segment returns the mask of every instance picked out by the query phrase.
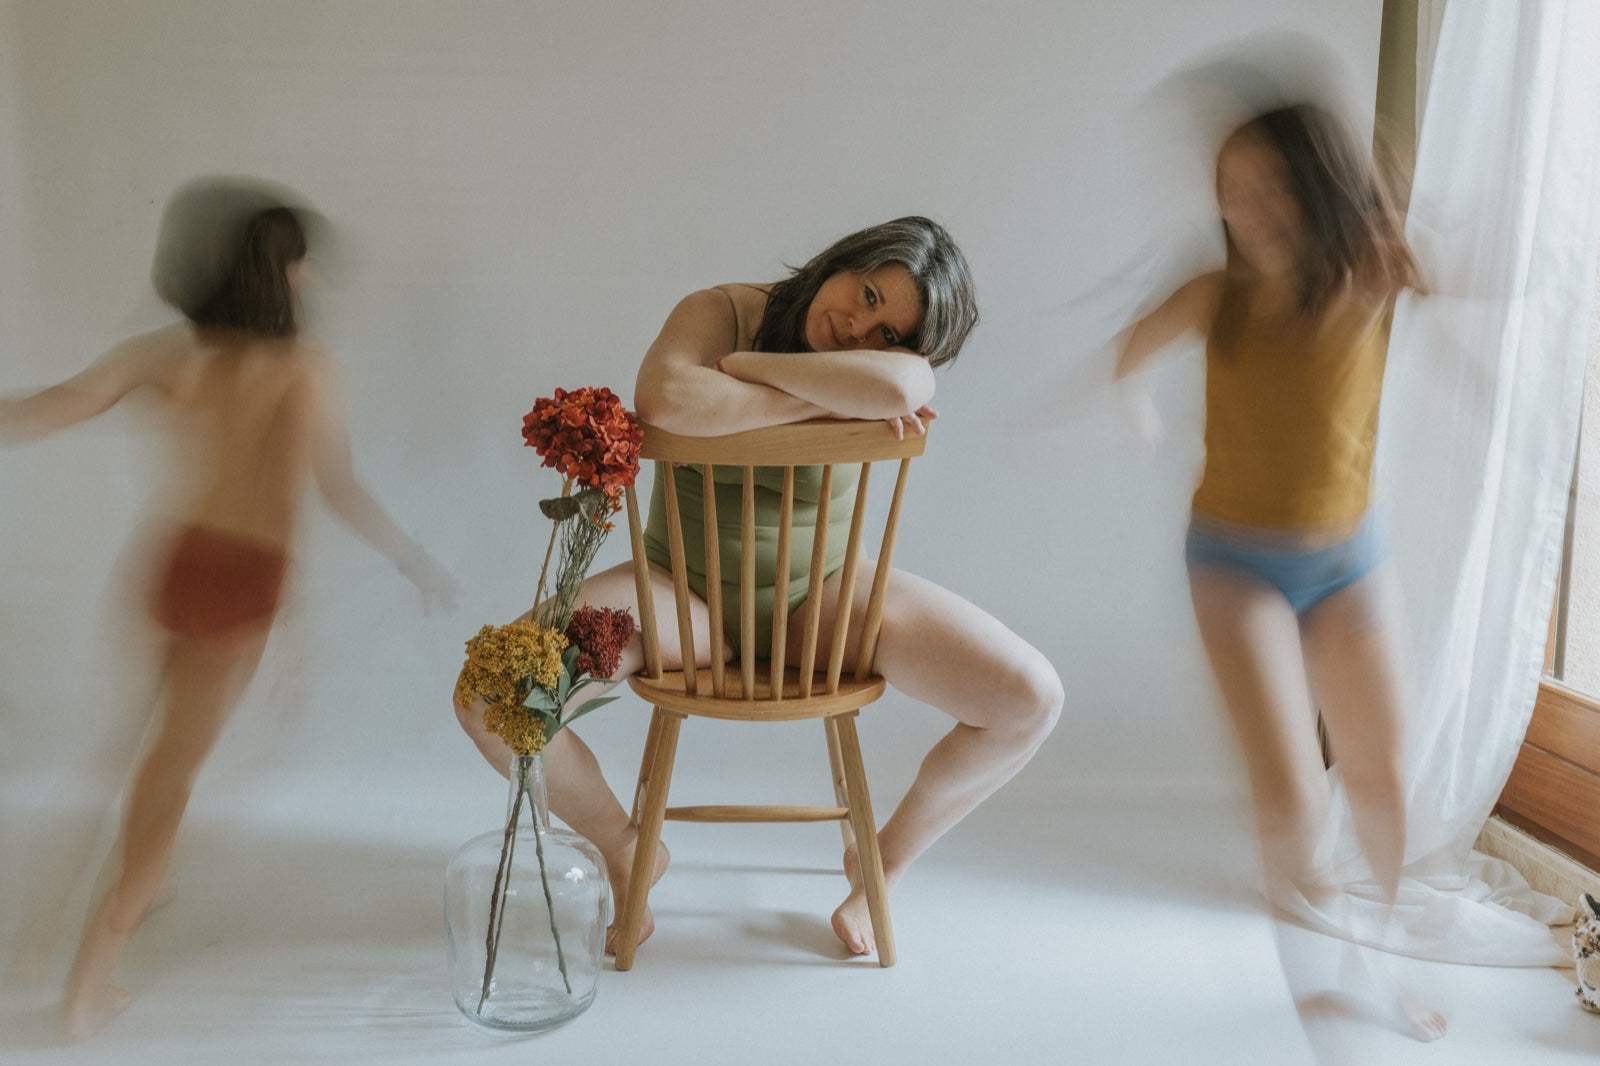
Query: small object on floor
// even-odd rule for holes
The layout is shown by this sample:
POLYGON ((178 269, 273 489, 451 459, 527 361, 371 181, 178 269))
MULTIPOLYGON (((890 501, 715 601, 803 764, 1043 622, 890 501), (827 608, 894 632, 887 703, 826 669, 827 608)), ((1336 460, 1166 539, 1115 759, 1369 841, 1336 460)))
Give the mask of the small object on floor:
POLYGON ((1576 995, 1581 1006, 1592 1013, 1600 1014, 1600 904, 1593 895, 1586 893, 1580 898, 1580 917, 1574 929, 1573 947, 1577 984, 1576 995))

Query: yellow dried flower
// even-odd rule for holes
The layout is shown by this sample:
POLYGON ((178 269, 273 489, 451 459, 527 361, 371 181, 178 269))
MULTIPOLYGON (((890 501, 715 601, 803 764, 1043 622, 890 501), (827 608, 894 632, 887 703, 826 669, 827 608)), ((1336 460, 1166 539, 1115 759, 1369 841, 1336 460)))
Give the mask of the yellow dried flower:
POLYGON ((485 710, 484 721, 486 729, 500 737, 516 755, 529 755, 542 751, 546 741, 543 725, 532 711, 525 706, 504 701, 499 701, 490 704, 485 710))
POLYGON ((561 654, 569 642, 562 632, 527 621, 497 627, 484 625, 476 636, 466 642, 467 657, 456 686, 455 697, 458 704, 465 706, 477 695, 494 702, 522 703, 534 684, 554 689, 561 674, 561 654))

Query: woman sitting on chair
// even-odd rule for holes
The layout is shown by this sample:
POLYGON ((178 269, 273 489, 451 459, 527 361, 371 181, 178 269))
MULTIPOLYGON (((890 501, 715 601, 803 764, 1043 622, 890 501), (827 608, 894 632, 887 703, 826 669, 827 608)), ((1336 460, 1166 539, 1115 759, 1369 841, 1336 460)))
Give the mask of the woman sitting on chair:
MULTIPOLYGON (((907 217, 846 236, 776 285, 722 285, 688 295, 674 308, 639 369, 634 399, 641 419, 671 433, 713 436, 824 417, 888 420, 896 432, 923 432, 934 390, 933 368, 954 359, 978 317, 966 260, 943 228, 925 218, 907 217)), ((983 610, 925 579, 892 570, 874 669, 896 688, 951 715, 955 727, 929 751, 912 786, 878 834, 886 882, 892 887, 916 857, 1022 767, 1055 725, 1064 698, 1060 679, 1042 654, 983 610)), ((554 736, 544 752, 551 809, 603 850, 618 904, 625 898, 637 829, 605 782, 591 750, 568 728, 554 736)), ((659 470, 647 534, 665 669, 680 669, 672 583, 666 567, 663 482, 659 470)), ((871 954, 875 944, 853 845, 843 856, 851 891, 832 916, 835 932, 852 953, 871 954)), ((589 577, 580 597, 589 604, 638 609, 630 562, 589 577)), ((489 761, 506 773, 510 751, 483 726, 483 702, 456 707, 460 721, 489 761)), ((840 574, 827 582, 818 644, 826 647, 833 631, 840 574)), ((862 566, 848 624, 859 631, 873 568, 862 566)), ((618 677, 640 670, 644 655, 637 634, 623 655, 618 677)), ((701 666, 733 652, 701 642, 695 651, 701 666)), ((707 632, 707 606, 695 600, 695 633, 707 632)), ((832 513, 849 524, 848 494, 832 513)), ((680 478, 678 491, 698 491, 697 478, 680 478)), ((667 862, 664 848, 655 862, 657 878, 667 862)), ((647 913, 640 940, 654 928, 647 913)), ((789 630, 798 647, 801 626, 789 630)), ((722 535, 738 538, 737 524, 722 535)))

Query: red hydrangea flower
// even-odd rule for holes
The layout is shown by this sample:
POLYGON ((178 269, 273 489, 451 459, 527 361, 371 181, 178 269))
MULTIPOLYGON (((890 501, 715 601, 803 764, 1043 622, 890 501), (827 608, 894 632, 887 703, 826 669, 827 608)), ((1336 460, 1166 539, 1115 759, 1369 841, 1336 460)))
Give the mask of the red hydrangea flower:
POLYGON ((566 631, 569 645, 577 647, 580 652, 575 664, 576 677, 585 674, 598 678, 613 678, 618 668, 621 653, 631 639, 635 628, 631 614, 626 608, 600 608, 585 604, 573 613, 566 631))
POLYGON ((523 434, 527 445, 533 447, 543 459, 542 466, 554 468, 583 488, 599 489, 618 507, 624 490, 633 483, 638 472, 643 430, 610 389, 585 387, 571 392, 557 388, 551 398, 540 398, 524 419, 523 434))

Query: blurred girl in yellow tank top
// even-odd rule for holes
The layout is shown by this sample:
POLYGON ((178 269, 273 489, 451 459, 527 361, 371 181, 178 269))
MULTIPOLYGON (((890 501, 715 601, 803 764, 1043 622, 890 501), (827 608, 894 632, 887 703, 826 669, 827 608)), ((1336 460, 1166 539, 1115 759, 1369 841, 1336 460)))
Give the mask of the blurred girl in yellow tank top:
MULTIPOLYGON (((1191 279, 1126 333, 1115 376, 1128 376, 1169 343, 1194 330, 1206 339, 1205 468, 1194 498, 1186 551, 1193 604, 1203 643, 1247 764, 1269 902, 1286 907, 1297 896, 1316 899, 1332 888, 1311 855, 1332 799, 1314 724, 1319 709, 1348 794, 1357 833, 1385 902, 1395 901, 1405 849, 1401 687, 1381 528, 1374 515, 1370 484, 1389 317, 1396 293, 1419 282, 1416 264, 1367 149, 1341 121, 1318 105, 1300 104, 1263 113, 1232 132, 1217 154, 1216 194, 1227 245, 1226 267, 1191 279)), ((1420 1040, 1443 1035, 1445 1019, 1405 997, 1384 978, 1378 990, 1387 1022, 1420 1040)))

